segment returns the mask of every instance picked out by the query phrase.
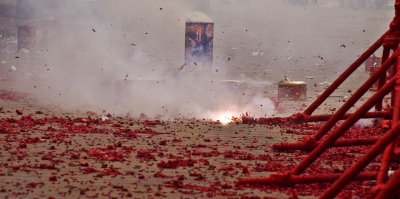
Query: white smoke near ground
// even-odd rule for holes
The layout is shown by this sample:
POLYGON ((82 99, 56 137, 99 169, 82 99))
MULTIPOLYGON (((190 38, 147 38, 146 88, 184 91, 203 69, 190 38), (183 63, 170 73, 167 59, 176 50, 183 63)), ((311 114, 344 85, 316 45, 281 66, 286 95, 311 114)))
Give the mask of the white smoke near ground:
POLYGON ((375 125, 375 123, 376 119, 360 119, 360 120, 356 122, 355 126, 362 127, 371 127, 375 125))
POLYGON ((198 73, 190 73, 176 69, 183 64, 184 48, 184 27, 186 18, 194 13, 194 19, 201 20, 205 15, 190 10, 179 1, 145 0, 91 1, 70 0, 66 1, 56 1, 57 5, 51 9, 47 7, 46 1, 38 1, 32 5, 32 9, 38 12, 46 10, 45 14, 49 19, 45 21, 33 22, 38 30, 40 39, 36 48, 30 52, 20 51, 21 72, 16 86, 35 96, 41 103, 57 105, 67 110, 88 110, 100 112, 105 111, 122 115, 128 114, 134 118, 144 114, 151 118, 168 119, 178 117, 215 118, 217 114, 229 112, 236 115, 248 112, 256 116, 272 115, 275 106, 270 100, 261 96, 253 96, 243 95, 241 88, 233 87, 225 82, 220 81, 227 78, 225 72, 216 70, 198 73))
MULTIPOLYGON (((365 118, 363 119, 359 119, 354 125, 358 127, 371 127, 375 125, 376 125, 376 124, 379 120, 375 118, 365 118)), ((372 112, 376 111, 374 106, 373 108, 372 108, 367 112, 372 112)))

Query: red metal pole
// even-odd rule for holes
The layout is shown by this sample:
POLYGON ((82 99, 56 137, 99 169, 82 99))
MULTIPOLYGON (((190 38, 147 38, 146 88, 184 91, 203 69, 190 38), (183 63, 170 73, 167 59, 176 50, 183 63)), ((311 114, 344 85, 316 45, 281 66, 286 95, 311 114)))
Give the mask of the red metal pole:
MULTIPOLYGON (((337 110, 335 114, 333 114, 331 118, 318 130, 316 134, 314 134, 312 138, 316 140, 320 140, 336 123, 365 93, 378 79, 382 74, 386 73, 386 72, 390 66, 394 63, 398 56, 400 52, 399 51, 395 51, 382 66, 379 67, 362 86, 353 94, 339 110, 337 110)), ((375 101, 374 104, 375 105, 377 101, 375 101)), ((357 116, 360 117, 361 115, 357 116)))
MULTIPOLYGON (((391 105, 392 107, 396 105, 395 104, 396 97, 394 89, 392 92, 391 99, 391 105)), ((391 75, 398 74, 396 73, 400 70, 398 69, 400 68, 396 67, 392 67, 393 71, 393 74, 391 75)), ((397 60, 395 64, 397 66, 399 66, 397 65, 399 64, 397 60)))
MULTIPOLYGON (((390 54, 390 48, 388 47, 384 47, 383 52, 382 58, 382 62, 380 63, 384 63, 386 61, 390 54)), ((386 80, 387 75, 385 74, 387 73, 384 74, 380 77, 378 81, 379 81, 378 84, 378 89, 380 89, 384 84, 386 80)), ((379 100, 376 105, 375 108, 376 111, 381 111, 382 109, 382 100, 379 100)))
MULTIPOLYGON (((385 148, 383 155, 382 163, 381 163, 378 175, 376 181, 377 179, 377 184, 383 184, 385 183, 387 179, 387 175, 390 167, 392 155, 394 150, 394 144, 392 143, 385 148)), ((395 124, 394 122, 393 124, 395 124)), ((393 126, 392 127, 393 129, 393 126)))
MULTIPOLYGON (((386 182, 387 178, 387 173, 389 169, 391 162, 392 156, 394 149, 394 143, 391 143, 385 150, 382 162, 377 180, 377 184, 381 184, 386 182)), ((400 101, 395 99, 393 109, 392 123, 392 127, 390 128, 394 128, 393 124, 397 123, 399 121, 400 111, 400 101)), ((392 98, 399 99, 400 99, 400 80, 396 80, 396 85, 392 92, 392 98)), ((400 76, 400 69, 399 71, 400 65, 400 61, 397 61, 395 67, 399 73, 396 75, 400 76)))
POLYGON ((399 188, 400 186, 400 170, 397 170, 393 175, 388 181, 385 185, 383 185, 375 198, 378 199, 387 199, 396 198, 396 195, 399 194, 400 190, 399 188))
POLYGON ((382 152, 390 143, 400 135, 400 124, 399 122, 394 125, 394 127, 390 130, 374 145, 354 164, 337 180, 318 198, 323 199, 333 198, 362 170, 382 152))
MULTIPOLYGON (((400 186, 400 174, 398 170, 395 173, 386 185, 383 186, 387 179, 387 173, 389 169, 391 161, 395 146, 399 142, 399 138, 397 138, 396 141, 392 141, 392 143, 386 148, 377 180, 378 187, 384 187, 384 189, 379 192, 376 198, 394 198, 399 191, 398 187, 400 186)), ((399 37, 400 11, 400 1, 396 0, 395 5, 395 16, 393 20, 390 25, 390 28, 394 30, 390 33, 384 45, 393 47, 399 49, 399 37)), ((395 89, 392 91, 392 95, 391 104, 393 107, 392 126, 392 130, 395 123, 398 123, 399 119, 400 109, 400 79, 396 83, 395 89)), ((398 59, 395 67, 393 67, 393 72, 394 70, 398 76, 400 73, 400 62, 398 59)))
MULTIPOLYGON (((243 178, 238 180, 237 185, 242 185, 246 186, 251 185, 277 185, 290 186, 296 184, 306 184, 315 183, 332 182, 338 179, 344 173, 336 173, 332 174, 328 174, 308 175, 301 175, 279 174, 272 174, 267 177, 257 177, 243 178)), ((361 181, 372 180, 376 179, 378 172, 361 172, 354 180, 361 181)))
POLYGON ((399 76, 395 76, 389 81, 379 90, 370 98, 350 117, 346 120, 327 137, 327 139, 316 147, 300 164, 291 171, 292 174, 297 175, 301 173, 314 161, 327 149, 341 136, 345 133, 348 128, 349 128, 364 114, 376 104, 377 100, 381 99, 392 90, 398 77, 399 76))
MULTIPOLYGON (((311 122, 327 121, 328 120, 332 117, 332 114, 324 115, 313 115, 309 116, 301 113, 300 114, 296 114, 289 117, 280 117, 266 118, 262 118, 254 119, 253 117, 247 116, 242 116, 242 123, 245 124, 251 123, 264 124, 272 124, 290 122, 298 123, 311 122)), ((373 112, 369 112, 363 115, 362 118, 380 118, 391 119, 392 113, 388 111, 375 111, 373 112)), ((348 118, 353 114, 351 113, 345 113, 340 119, 340 120, 344 120, 348 118)))
MULTIPOLYGON (((382 64, 389 58, 390 52, 391 49, 387 46, 384 46, 383 51, 381 64, 382 64)), ((375 107, 375 110, 379 111, 382 110, 382 101, 379 101, 375 107)), ((381 85, 382 81, 382 77, 379 81, 378 89, 379 88, 384 84, 381 85)), ((386 75, 385 76, 386 78, 386 75)))
MULTIPOLYGON (((301 141, 302 142, 292 143, 282 143, 274 144, 273 147, 274 150, 282 151, 286 151, 303 150, 310 151, 312 150, 321 143, 323 142, 319 141, 315 143, 315 144, 301 141)), ((336 141, 332 146, 333 147, 357 146, 366 145, 372 145, 376 143, 376 141, 380 138, 376 137, 371 137, 373 138, 361 138, 341 139, 336 141)))
POLYGON ((376 51, 383 43, 384 39, 388 34, 391 31, 387 31, 368 49, 352 64, 327 88, 303 113, 306 115, 311 115, 328 97, 346 80, 358 67, 376 51))
MULTIPOLYGON (((390 119, 391 117, 391 113, 387 111, 375 111, 373 112, 369 112, 363 115, 361 118, 385 118, 390 119)), ((329 120, 332 116, 332 114, 328 114, 330 115, 317 115, 307 116, 305 117, 303 122, 312 122, 325 121, 329 120)), ((340 118, 340 120, 344 120, 348 118, 353 114, 351 113, 346 113, 348 114, 344 114, 343 117, 340 118)))

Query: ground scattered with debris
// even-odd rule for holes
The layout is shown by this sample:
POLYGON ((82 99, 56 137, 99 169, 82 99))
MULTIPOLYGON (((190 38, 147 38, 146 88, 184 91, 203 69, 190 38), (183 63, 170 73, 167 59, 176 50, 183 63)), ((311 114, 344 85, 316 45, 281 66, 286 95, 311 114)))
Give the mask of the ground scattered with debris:
MULTIPOLYGON (((236 184, 239 178, 265 176, 272 173, 289 171, 306 156, 305 152, 278 152, 271 149, 274 143, 298 141, 320 129, 321 123, 254 125, 233 123, 226 125, 208 119, 194 118, 177 118, 169 121, 145 120, 107 112, 99 113, 67 110, 49 101, 38 101, 37 96, 47 97, 43 93, 53 91, 59 99, 68 95, 68 91, 54 89, 52 84, 44 84, 39 87, 33 82, 38 79, 59 78, 50 75, 54 69, 52 65, 42 64, 37 71, 31 68, 31 53, 25 49, 16 54, 16 37, 4 35, 9 39, 0 41, 12 47, 10 51, 2 48, 0 68, 0 198, 210 198, 315 198, 328 187, 330 183, 292 186, 288 187, 270 186, 257 186, 243 187, 236 184), (29 94, 17 89, 20 83, 29 94)), ((277 98, 277 83, 286 76, 292 80, 299 80, 307 82, 307 98, 303 101, 277 101, 273 116, 288 116, 302 111, 335 80, 337 76, 386 30, 392 18, 393 10, 367 8, 354 10, 326 4, 297 7, 270 1, 260 1, 256 4, 242 3, 251 1, 234 1, 239 4, 228 4, 221 1, 220 6, 210 8, 209 13, 215 21, 215 34, 214 73, 225 73, 228 79, 243 81, 247 84, 243 95, 250 96, 260 95, 264 98, 277 98), (270 9, 276 3, 279 9, 270 9)), ((177 30, 170 27, 164 29, 174 33, 166 35, 162 28, 149 30, 133 27, 147 36, 145 40, 126 41, 130 48, 140 49, 153 60, 166 65, 172 70, 182 65, 182 53, 174 50, 183 48, 180 42, 175 40, 177 30), (165 36, 165 42, 158 41, 165 36), (169 49, 159 48, 163 45, 169 49)), ((344 172, 368 147, 331 148, 307 170, 307 174, 344 172)), ((369 76, 361 66, 315 113, 320 114, 334 113, 369 76)), ((337 198, 371 198, 370 190, 375 184, 371 182, 351 182, 337 198)), ((379 127, 369 127, 370 121, 364 121, 347 132, 344 137, 351 138, 379 136, 383 133, 379 127)), ((377 171, 381 159, 380 155, 366 170, 377 171)), ((349 111, 352 112, 375 92, 369 92, 349 111)), ((167 7, 160 8, 157 4, 157 16, 169 11, 167 7)), ((89 23, 90 35, 101 34, 101 29, 93 29, 89 23)), ((0 19, 0 24, 10 25, 10 31, 14 22, 0 19)), ((78 85, 84 81, 71 80, 70 85, 78 85)), ((85 79, 96 72, 88 69, 85 79)), ((95 65, 97 71, 103 73, 103 68, 95 65)), ((69 78, 62 69, 61 76, 69 78)), ((123 74, 125 81, 129 75, 123 74)), ((146 62, 143 66, 152 65, 146 62)))
MULTIPOLYGON (((0 98, 0 141, 2 148, 0 158, 1 169, 0 194, 3 198, 27 197, 34 198, 74 198, 78 197, 99 198, 105 197, 118 198, 124 197, 143 198, 159 197, 174 198, 203 198, 207 197, 248 198, 266 197, 277 198, 298 197, 311 198, 325 190, 328 184, 299 185, 283 188, 274 186, 245 188, 235 186, 238 178, 253 176, 266 176, 271 173, 288 171, 307 154, 303 152, 287 153, 273 151, 271 147, 273 143, 298 140, 305 135, 310 135, 318 129, 321 124, 290 124, 266 126, 259 125, 231 124, 224 126, 217 122, 192 119, 179 119, 175 121, 140 121, 135 119, 108 115, 107 119, 93 113, 68 113, 60 110, 41 107, 33 103, 29 97, 10 97, 18 95, 9 90, 8 97, 0 98)), ((305 173, 334 173, 342 171, 353 163, 355 158, 369 147, 332 148, 305 173)), ((357 183, 349 184, 341 194, 340 198, 349 198, 350 196, 369 197, 369 189, 375 184, 371 182, 357 183)), ((373 127, 366 128, 354 127, 346 137, 378 136, 382 131, 373 127)), ((379 168, 374 164, 367 169, 375 172, 379 168)))

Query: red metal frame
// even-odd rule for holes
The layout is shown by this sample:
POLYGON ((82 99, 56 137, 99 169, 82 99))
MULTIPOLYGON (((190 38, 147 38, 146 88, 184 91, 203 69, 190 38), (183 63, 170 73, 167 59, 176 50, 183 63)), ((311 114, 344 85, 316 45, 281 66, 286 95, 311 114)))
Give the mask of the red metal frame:
POLYGON ((395 151, 400 151, 400 61, 398 61, 400 54, 400 48, 398 48, 400 41, 400 0, 396 0, 395 5, 395 16, 388 31, 380 38, 349 67, 343 74, 338 77, 326 91, 322 94, 302 113, 296 114, 288 118, 277 118, 273 119, 263 118, 256 120, 252 118, 246 118, 248 122, 267 124, 272 124, 280 122, 295 122, 326 121, 318 131, 311 137, 306 137, 303 141, 295 143, 282 143, 274 145, 274 149, 283 150, 303 149, 311 151, 296 167, 289 172, 278 174, 272 174, 268 177, 248 178, 239 179, 238 184, 242 185, 265 184, 288 186, 301 183, 334 182, 319 198, 334 198, 351 180, 368 180, 377 179, 377 185, 373 190, 376 194, 376 198, 393 198, 400 193, 400 170, 396 171, 392 177, 388 180, 388 171, 395 151), (382 45, 384 46, 382 64, 358 90, 332 115, 324 115, 310 116, 367 58, 382 45), (363 145, 365 144, 374 145, 342 174, 333 174, 301 175, 306 169, 330 147, 356 145, 363 145), (391 128, 380 138, 338 139, 352 126, 361 118, 376 117, 391 119, 391 128), (353 113, 346 113, 376 81, 378 84, 378 91, 353 113), (382 152, 384 152, 383 158, 379 172, 360 172, 382 152), (390 92, 392 96, 391 107, 386 111, 381 111, 383 98, 390 92), (332 130, 332 127, 341 119, 346 119, 338 127, 332 130), (374 105, 377 111, 375 112, 368 112, 374 105), (388 81, 387 71, 391 72, 388 81), (392 48, 395 51, 389 57, 392 48), (326 135, 324 141, 319 140, 326 135))
MULTIPOLYGON (((393 142, 386 148, 379 173, 377 180, 377 183, 384 183, 387 179, 387 173, 389 169, 392 156, 395 146, 396 142, 393 142)), ((392 98, 397 99, 392 102, 393 104, 394 102, 393 110, 392 123, 392 127, 393 129, 393 124, 397 123, 399 121, 400 113, 400 100, 399 102, 400 96, 400 80, 397 80, 395 88, 392 93, 392 98)), ((398 60, 396 63, 396 71, 400 71, 399 69, 400 67, 400 63, 398 60)), ((400 73, 396 74, 400 76, 400 73)))
POLYGON ((385 38, 390 32, 390 30, 385 33, 371 46, 352 64, 324 91, 303 113, 306 115, 311 115, 328 97, 346 80, 355 70, 359 68, 359 66, 377 50, 383 43, 385 38))
POLYGON ((365 114, 369 110, 375 105, 377 101, 381 99, 393 89, 397 79, 397 77, 393 77, 390 81, 385 84, 381 89, 370 98, 350 117, 346 120, 329 135, 325 141, 320 144, 290 173, 295 174, 300 174, 314 161, 325 151, 340 137, 345 133, 347 129, 348 129, 357 122, 361 115, 365 114))
MULTIPOLYGON (((368 90, 382 75, 386 76, 386 72, 395 61, 400 54, 400 51, 395 51, 370 77, 350 98, 346 101, 344 105, 335 112, 329 119, 312 137, 306 138, 307 141, 311 140, 314 142, 318 141, 331 130, 331 129, 340 119, 344 117, 345 114, 368 90)), ((368 110, 372 108, 371 106, 360 115, 356 115, 357 119, 359 119, 366 114, 368 110)), ((374 107, 378 101, 374 101, 369 103, 372 103, 374 107)), ((292 145, 289 143, 284 143, 284 145, 288 146, 292 145)), ((347 120, 352 117, 356 114, 354 112, 347 120)), ((275 144, 274 147, 280 147, 278 146, 283 144, 275 144)), ((292 144, 297 146, 297 143, 292 144)), ((377 100, 380 101, 381 99, 377 100)), ((383 100, 383 95, 382 98, 383 100)))
POLYGON ((400 135, 400 123, 396 123, 396 125, 389 131, 372 147, 359 159, 359 161, 354 164, 348 169, 346 171, 339 179, 335 181, 336 182, 324 192, 319 198, 333 198, 359 173, 377 156, 395 139, 400 135))

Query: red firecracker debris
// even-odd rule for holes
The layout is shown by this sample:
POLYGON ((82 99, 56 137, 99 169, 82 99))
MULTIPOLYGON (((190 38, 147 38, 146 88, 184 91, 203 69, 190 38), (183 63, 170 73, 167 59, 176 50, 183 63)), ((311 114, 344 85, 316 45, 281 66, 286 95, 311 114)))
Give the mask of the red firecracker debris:
POLYGON ((17 101, 24 98, 27 95, 18 92, 6 90, 0 89, 0 99, 5 100, 12 100, 17 101))

